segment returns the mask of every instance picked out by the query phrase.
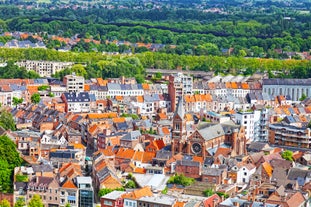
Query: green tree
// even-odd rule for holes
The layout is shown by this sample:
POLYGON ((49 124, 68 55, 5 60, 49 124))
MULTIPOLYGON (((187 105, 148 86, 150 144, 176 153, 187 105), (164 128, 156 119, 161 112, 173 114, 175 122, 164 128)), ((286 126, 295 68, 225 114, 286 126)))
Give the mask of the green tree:
POLYGON ((51 97, 54 97, 55 96, 54 93, 50 92, 47 94, 51 97))
POLYGON ((21 98, 13 97, 13 105, 16 106, 22 103, 23 103, 23 98, 21 98))
POLYGON ((298 100, 303 101, 307 98, 306 94, 303 93, 301 96, 302 97, 298 100))
POLYGON ((0 126, 4 128, 6 130, 12 130, 12 131, 16 130, 15 122, 11 113, 3 109, 0 112, 0 126))
POLYGON ((67 204, 66 202, 65 207, 71 207, 71 206, 68 202, 67 204))
POLYGON ((40 94, 38 93, 34 93, 31 97, 31 102, 37 104, 40 102, 41 98, 40 99, 40 94))
POLYGON ((137 186, 135 181, 133 180, 128 180, 128 181, 125 185, 124 187, 127 188, 136 188, 137 186))
POLYGON ((113 189, 104 188, 99 190, 98 195, 100 197, 101 197, 113 191, 122 191, 126 190, 122 187, 113 189))
POLYGON ((23 199, 24 198, 18 198, 14 205, 14 207, 22 207, 26 206, 26 204, 23 199))
POLYGON ((227 193, 221 192, 216 192, 217 195, 221 197, 224 197, 225 199, 229 198, 229 195, 227 193))
POLYGON ((172 184, 177 184, 185 186, 187 186, 191 185, 194 181, 194 179, 192 178, 187 177, 182 174, 178 175, 175 175, 170 177, 167 183, 172 184))
POLYGON ((75 73, 77 76, 81 76, 86 77, 87 73, 84 66, 81 64, 76 64, 72 66, 71 71, 75 73))
POLYGON ((214 193, 214 191, 213 190, 209 188, 210 189, 206 189, 203 193, 206 197, 212 196, 214 193))
POLYGON ((0 184, 1 188, 0 191, 3 192, 8 192, 8 193, 12 192, 12 177, 13 171, 16 166, 20 166, 22 162, 22 160, 19 155, 19 154, 16 149, 16 147, 14 143, 9 137, 5 136, 0 136, 0 184))
POLYGON ((39 195, 35 194, 31 199, 28 204, 28 207, 44 207, 44 204, 43 204, 41 199, 39 195))
POLYGON ((8 200, 4 199, 0 201, 0 207, 11 207, 10 202, 8 200))
POLYGON ((38 87, 39 92, 40 91, 44 91, 48 89, 50 87, 47 85, 42 85, 38 87))
POLYGON ((289 150, 285 150, 282 154, 283 155, 281 155, 283 159, 290 161, 293 161, 293 152, 289 150))

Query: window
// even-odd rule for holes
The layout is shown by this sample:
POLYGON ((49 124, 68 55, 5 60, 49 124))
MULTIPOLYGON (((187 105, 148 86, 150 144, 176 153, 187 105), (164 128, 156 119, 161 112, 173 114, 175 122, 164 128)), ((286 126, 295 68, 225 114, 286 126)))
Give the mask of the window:
POLYGON ((244 172, 244 176, 247 176, 247 172, 244 172))
POLYGON ((112 201, 104 200, 104 205, 112 206, 112 201))

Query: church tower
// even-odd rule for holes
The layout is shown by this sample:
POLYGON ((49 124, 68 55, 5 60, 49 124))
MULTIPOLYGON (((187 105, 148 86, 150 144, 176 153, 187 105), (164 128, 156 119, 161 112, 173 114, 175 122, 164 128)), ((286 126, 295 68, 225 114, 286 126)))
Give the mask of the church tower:
POLYGON ((186 126, 185 112, 184 108, 183 99, 184 98, 180 97, 174 114, 173 119, 172 139, 172 145, 171 147, 172 155, 182 152, 185 146, 186 141, 187 137, 186 126))

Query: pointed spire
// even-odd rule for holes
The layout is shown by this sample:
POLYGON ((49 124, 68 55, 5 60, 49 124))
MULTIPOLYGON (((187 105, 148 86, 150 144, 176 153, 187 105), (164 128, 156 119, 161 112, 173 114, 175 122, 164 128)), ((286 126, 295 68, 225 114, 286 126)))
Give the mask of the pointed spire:
POLYGON ((179 98, 176 110, 174 116, 178 115, 183 121, 184 118, 184 112, 185 112, 184 110, 183 97, 179 97, 179 98))

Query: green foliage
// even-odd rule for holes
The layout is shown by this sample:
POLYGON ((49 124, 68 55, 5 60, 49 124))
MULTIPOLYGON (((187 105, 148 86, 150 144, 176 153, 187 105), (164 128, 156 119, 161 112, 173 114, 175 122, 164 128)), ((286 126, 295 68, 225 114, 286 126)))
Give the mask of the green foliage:
POLYGON ((192 178, 187 177, 182 174, 178 175, 175 175, 170 177, 167 183, 170 184, 176 184, 180 185, 187 186, 191 185, 195 180, 192 178))
POLYGON ((163 194, 167 194, 168 192, 168 187, 167 186, 160 192, 163 194))
POLYGON ((124 113, 120 116, 123 117, 130 117, 134 120, 138 120, 139 118, 140 117, 136 114, 126 114, 124 113))
POLYGON ((38 86, 38 90, 40 91, 44 91, 48 89, 50 87, 47 85, 41 85, 43 86, 38 86))
POLYGON ((70 203, 66 203, 65 206, 66 207, 71 207, 70 203))
POLYGON ((21 98, 13 97, 13 105, 16 106, 22 103, 23 103, 23 98, 21 98))
POLYGON ((22 160, 20 157, 18 152, 17 152, 15 144, 11 141, 9 137, 5 136, 0 136, 0 185, 1 187, 0 191, 3 192, 12 192, 12 177, 13 171, 16 166, 20 166, 22 162, 22 160))
POLYGON ((135 181, 133 180, 128 180, 128 181, 125 185, 124 187, 127 188, 137 188, 137 185, 135 181))
POLYGON ((0 126, 2 127, 6 130, 10 130, 14 131, 16 129, 15 122, 11 113, 3 109, 1 110, 0 111, 0 126))
POLYGON ((99 198, 111 192, 116 191, 124 191, 126 190, 122 187, 113 189, 104 188, 99 190, 98 194, 99 198))
POLYGON ((203 192, 204 196, 208 197, 213 195, 215 192, 211 189, 207 189, 203 192))
POLYGON ((48 94, 49 97, 54 97, 55 96, 54 93, 50 92, 48 94))
POLYGON ((307 98, 306 94, 303 93, 301 96, 302 97, 298 100, 303 101, 307 98))
POLYGON ((22 207, 26 206, 26 204, 23 199, 24 198, 18 198, 14 205, 14 207, 22 207))
POLYGON ((33 71, 26 71, 26 69, 25 68, 21 68, 14 64, 14 62, 10 60, 11 61, 8 61, 6 66, 4 67, 0 67, 0 78, 23 78, 29 78, 31 79, 40 77, 38 74, 33 71))
POLYGON ((28 182, 28 176, 27 175, 17 174, 16 173, 15 178, 16 182, 28 182))
POLYGON ((216 192, 217 195, 221 197, 224 197, 225 199, 229 198, 229 195, 227 193, 221 192, 216 192))
POLYGON ((281 155, 283 159, 290 161, 293 161, 293 152, 289 150, 285 150, 282 154, 283 155, 281 155))
POLYGON ((10 207, 11 206, 9 201, 5 199, 4 199, 0 201, 0 207, 10 207))
POLYGON ((29 200, 28 207, 44 207, 44 204, 43 204, 41 199, 39 195, 35 194, 34 194, 30 201, 29 200))
POLYGON ((39 93, 34 93, 31 97, 31 102, 37 104, 40 102, 41 98, 39 93))

